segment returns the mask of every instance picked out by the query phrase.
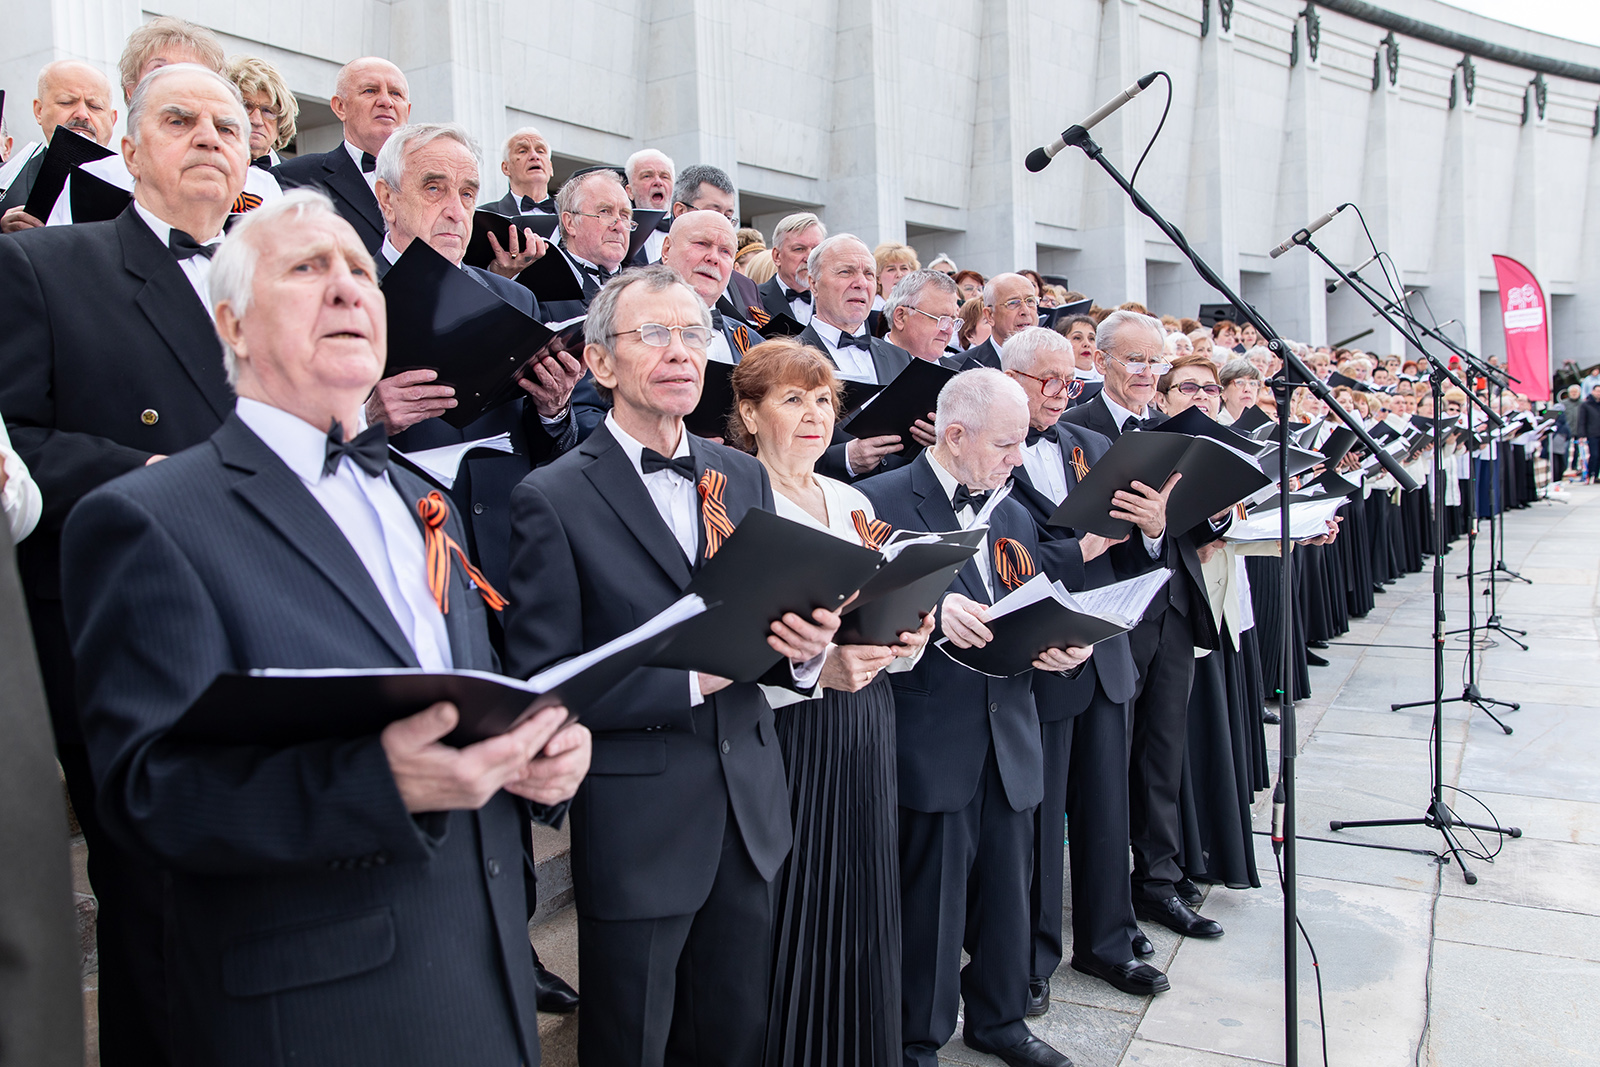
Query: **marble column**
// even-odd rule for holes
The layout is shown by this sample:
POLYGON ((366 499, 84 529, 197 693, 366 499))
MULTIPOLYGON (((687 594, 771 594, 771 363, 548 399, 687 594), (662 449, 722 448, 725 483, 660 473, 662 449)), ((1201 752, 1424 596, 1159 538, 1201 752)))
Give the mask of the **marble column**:
MULTIPOLYGON (((1323 179, 1321 70, 1319 61, 1304 58, 1289 71, 1288 98, 1286 104, 1284 153, 1280 164, 1275 233, 1289 234, 1334 206, 1326 202, 1323 179)), ((1270 265, 1270 321, 1283 337, 1318 345, 1326 343, 1328 331, 1324 264, 1304 249, 1291 249, 1270 265)))
POLYGON ((664 151, 680 168, 693 163, 714 164, 736 180, 737 172, 733 22, 734 0, 657 0, 651 5, 644 87, 642 140, 639 144, 664 151))
MULTIPOLYGON (((1145 242, 1147 224, 1123 191, 1094 163, 1086 167, 1083 244, 1073 286, 1108 307, 1127 301, 1145 302, 1147 292, 1145 242)), ((1103 0, 1094 100, 1107 101, 1142 75, 1139 43, 1141 0, 1103 0)), ((1130 153, 1141 150, 1149 134, 1135 124, 1136 108, 1125 107, 1095 127, 1092 134, 1121 172, 1129 174, 1134 158, 1130 153)))
POLYGON ((504 28, 502 0, 396 0, 391 5, 389 58, 406 73, 413 101, 412 120, 419 122, 453 122, 461 124, 479 139, 483 152, 484 194, 492 200, 504 192, 505 184, 498 167, 501 145, 507 133, 504 102, 503 47, 504 28))
POLYGON ((1456 105, 1448 115, 1441 165, 1439 206, 1433 252, 1433 266, 1428 293, 1428 305, 1441 322, 1456 319, 1461 325, 1460 331, 1453 327, 1440 332, 1477 353, 1482 338, 1480 289, 1482 276, 1492 273, 1492 262, 1478 240, 1478 187, 1480 172, 1478 161, 1477 112, 1475 103, 1468 101, 1461 83, 1462 73, 1459 68, 1454 72, 1456 105))
POLYGON ((1031 127, 1027 88, 1029 84, 1028 7, 1026 0, 983 0, 967 230, 959 257, 960 262, 987 275, 1036 265, 1037 247, 1034 239, 1031 200, 1034 178, 1022 167, 1031 127))
POLYGON ((824 195, 830 232, 853 232, 871 247, 882 241, 904 241, 906 236, 901 145, 903 114, 900 104, 900 5, 894 0, 839 0, 836 19, 830 131, 824 195))

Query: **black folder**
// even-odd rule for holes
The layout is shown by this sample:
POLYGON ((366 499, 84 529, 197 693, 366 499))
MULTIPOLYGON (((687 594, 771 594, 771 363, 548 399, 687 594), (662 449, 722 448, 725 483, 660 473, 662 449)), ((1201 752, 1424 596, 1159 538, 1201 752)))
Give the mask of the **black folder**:
POLYGON ((807 327, 786 313, 779 313, 770 317, 767 323, 760 326, 760 332, 765 339, 773 339, 783 337, 798 337, 807 327))
MULTIPOLYGON (((392 722, 445 700, 456 704, 460 715, 457 727, 442 740, 459 747, 502 734, 545 707, 560 704, 578 718, 700 616, 695 615, 644 638, 629 634, 588 655, 591 662, 575 671, 573 660, 558 664, 526 681, 474 670, 431 672, 419 669, 264 671, 220 674, 173 728, 173 737, 201 743, 256 745, 277 748, 319 740, 371 736, 392 722)), ((667 610, 685 608, 680 600, 667 610)))
POLYGON ((1259 407, 1253 405, 1244 409, 1236 421, 1230 425, 1239 433, 1248 434, 1272 421, 1271 417, 1259 407))
POLYGON ((388 356, 384 377, 422 367, 438 372, 438 382, 454 387, 458 405, 441 416, 449 426, 464 428, 495 407, 521 394, 515 380, 529 363, 547 353, 556 334, 431 248, 425 241, 414 239, 383 279, 388 325, 388 356))
MULTIPOLYGON (((898 434, 904 446, 900 455, 909 461, 921 448, 911 436, 911 426, 917 419, 927 419, 936 408, 938 394, 957 372, 936 363, 914 358, 894 380, 857 406, 841 423, 839 428, 857 439, 898 434)), ((861 386, 857 383, 849 387, 852 397, 861 386)))
POLYGON ((580 301, 584 299, 583 285, 570 262, 558 247, 552 246, 545 255, 531 264, 517 275, 516 281, 533 292, 540 302, 580 301))
MULTIPOLYGON (((552 238, 559 221, 559 216, 541 213, 524 215, 508 216, 488 208, 479 208, 473 213, 472 232, 463 260, 467 265, 487 269, 496 257, 487 237, 492 232, 502 249, 507 248, 509 227, 516 226, 519 242, 526 240, 524 230, 530 229, 546 240, 552 238)), ((560 254, 551 248, 546 256, 560 254)))
POLYGON ((835 640, 837 644, 896 645, 902 632, 918 630, 924 614, 932 611, 966 561, 975 555, 987 533, 987 526, 942 534, 940 543, 909 545, 863 584, 856 602, 845 616, 835 640))
POLYGON ((1123 434, 1089 471, 1051 517, 1048 524, 1120 539, 1134 530, 1130 521, 1111 518, 1112 495, 1137 480, 1157 490, 1175 470, 1183 474, 1168 500, 1168 533, 1178 535, 1271 483, 1255 464, 1210 439, 1175 433, 1136 431, 1123 434))
POLYGON ((733 364, 708 359, 705 364, 701 397, 694 411, 684 418, 685 425, 691 433, 704 438, 726 438, 728 420, 733 407, 733 389, 731 383, 731 376, 735 368, 733 364))
POLYGON ((70 199, 73 223, 83 223, 115 219, 126 209, 133 199, 132 193, 114 184, 79 168, 72 176, 70 199))
POLYGON ((43 222, 47 221, 70 173, 83 164, 114 155, 113 151, 71 130, 63 123, 56 127, 37 176, 26 201, 26 213, 43 222))
POLYGON ((1340 461, 1358 441, 1355 432, 1348 427, 1342 425, 1335 428, 1320 449, 1325 463, 1330 469, 1340 461))
POLYGON ((711 609, 685 625, 667 648, 650 659, 652 665, 710 673, 739 682, 755 682, 782 658, 767 642, 771 624, 789 611, 807 618, 818 607, 835 610, 884 563, 881 553, 761 509, 750 509, 717 553, 700 567, 685 593, 700 595, 711 609))
POLYGON ((1262 454, 1266 449, 1268 444, 1246 437, 1241 433, 1219 423, 1213 419, 1197 406, 1192 406, 1152 428, 1158 432, 1173 432, 1206 437, 1252 456, 1262 454))
POLYGON ((655 231, 657 223, 668 214, 665 210, 645 209, 635 209, 632 214, 632 220, 635 224, 635 228, 630 235, 629 249, 623 261, 624 266, 632 263, 644 245, 651 233, 655 231))

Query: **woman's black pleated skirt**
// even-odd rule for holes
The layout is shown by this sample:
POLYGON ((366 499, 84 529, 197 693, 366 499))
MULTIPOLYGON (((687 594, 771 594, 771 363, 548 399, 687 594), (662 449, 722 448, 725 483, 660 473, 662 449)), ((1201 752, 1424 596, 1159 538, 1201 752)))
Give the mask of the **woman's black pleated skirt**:
POLYGON ((1188 708, 1188 725, 1179 809, 1182 830, 1180 866, 1193 880, 1226 885, 1236 889, 1260 887, 1250 822, 1253 793, 1252 754, 1248 728, 1246 666, 1242 653, 1229 647, 1229 637, 1223 635, 1223 648, 1197 659, 1188 708))
MULTIPOLYGON (((1261 675, 1267 700, 1277 702, 1281 683, 1281 667, 1285 653, 1282 638, 1282 564, 1278 555, 1246 557, 1260 656, 1261 675)), ((1298 701, 1309 698, 1310 691, 1305 632, 1296 610, 1293 640, 1287 651, 1293 668, 1294 690, 1293 698, 1298 701)))
POLYGON ((822 698, 778 709, 775 720, 788 774, 794 829, 793 851, 776 881, 774 970, 766 1058, 766 1067, 871 1067, 899 1062, 903 1056, 900 1025, 901 945, 896 752, 894 705, 888 678, 882 674, 856 694, 825 690, 822 698))
POLYGON ((1367 515, 1364 501, 1356 497, 1339 512, 1344 518, 1336 544, 1342 544, 1347 567, 1347 594, 1348 616, 1358 618, 1365 617, 1375 607, 1367 515))
POLYGON ((1251 753, 1250 757, 1252 790, 1258 791, 1268 787, 1272 780, 1266 745, 1264 714, 1265 689, 1257 626, 1245 631, 1241 636, 1240 641, 1245 677, 1245 696, 1248 702, 1246 725, 1251 753))

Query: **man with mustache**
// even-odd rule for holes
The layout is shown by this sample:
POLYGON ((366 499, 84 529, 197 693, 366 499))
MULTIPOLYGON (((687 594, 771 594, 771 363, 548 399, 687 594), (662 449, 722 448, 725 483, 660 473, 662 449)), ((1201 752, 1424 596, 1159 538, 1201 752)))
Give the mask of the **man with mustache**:
POLYGON ((0 401, 12 441, 40 485, 46 503, 40 526, 20 547, 19 559, 66 782, 89 846, 89 878, 99 899, 101 1062, 162 1064, 165 1054, 160 882, 156 872, 122 850, 101 828, 74 696, 74 662, 62 617, 60 535, 66 516, 84 494, 113 478, 206 439, 232 410, 233 394, 224 375, 206 292, 214 252, 231 206, 243 188, 248 167, 248 122, 238 88, 211 69, 185 63, 156 68, 134 90, 120 152, 134 183, 134 203, 114 221, 29 229, 0 241, 0 401))
POLYGON ((707 359, 737 365, 746 349, 763 339, 725 309, 725 291, 733 271, 735 236, 732 224, 718 212, 705 210, 678 215, 663 246, 661 262, 677 271, 697 293, 712 312, 714 334, 707 352, 707 359))
POLYGON ((44 221, 27 214, 25 205, 43 162, 46 149, 57 127, 63 125, 103 146, 108 143, 118 115, 113 105, 110 83, 99 70, 89 64, 72 60, 64 60, 47 64, 40 72, 33 107, 34 119, 43 132, 44 141, 33 147, 30 156, 0 199, 0 234, 44 225, 44 221))

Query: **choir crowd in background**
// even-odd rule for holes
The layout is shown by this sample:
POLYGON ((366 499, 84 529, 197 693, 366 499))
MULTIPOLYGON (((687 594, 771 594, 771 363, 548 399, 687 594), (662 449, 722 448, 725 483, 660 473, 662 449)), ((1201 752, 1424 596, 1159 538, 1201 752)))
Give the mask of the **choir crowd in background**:
MULTIPOLYGON (((551 143, 530 126, 496 146, 509 193, 483 204, 485 147, 458 124, 413 122, 406 75, 378 56, 347 63, 330 102, 344 136, 330 152, 292 155, 298 106, 282 74, 260 57, 227 56, 210 30, 161 16, 127 39, 116 92, 92 64, 57 61, 41 70, 32 111, 46 142, 22 149, 0 127, 0 479, 62 769, 98 898, 99 1042, 103 1064, 538 1063, 538 1012, 578 1012, 581 1064, 931 1065, 954 1034, 1011 1064, 1069 1065, 1027 1022, 1051 1011, 1050 979, 1063 963, 1130 996, 1170 990, 1142 921, 1197 939, 1225 934, 1201 909, 1209 887, 1260 888, 1251 811, 1271 779, 1280 678, 1309 698, 1326 650, 1396 582, 1490 516, 1531 503, 1549 480, 1600 478, 1600 374, 1574 385, 1549 410, 1551 437, 1452 444, 1437 473, 1428 448, 1409 458, 1414 490, 1351 455, 1333 465, 1356 486, 1331 522, 1292 546, 1294 615, 1285 628, 1279 544, 1229 538, 1242 506, 1175 530, 1166 524, 1173 481, 1118 491, 1108 513, 1131 529, 1122 539, 1051 525, 1051 515, 1117 440, 1195 408, 1224 426, 1277 420, 1279 358, 1247 321, 1174 316, 1026 269, 986 275, 894 241, 871 246, 799 211, 767 233, 740 225, 729 175, 649 149, 556 181, 551 143), (839 644, 840 613, 785 614, 767 636, 779 662, 757 684, 660 666, 640 668, 575 724, 551 708, 501 736, 460 748, 444 744, 458 711, 440 704, 371 733, 253 744, 193 741, 176 724, 217 675, 266 668, 479 669, 523 678, 624 634, 671 604, 753 508, 873 549, 895 531, 989 530, 922 624, 885 646, 839 644), (514 398, 457 426, 458 394, 432 369, 389 372, 385 279, 418 241, 535 323, 582 323, 582 343, 548 348, 518 373, 514 398), (1136 627, 1092 647, 1047 648, 1023 675, 990 678, 931 645, 985 646, 993 602, 1037 574, 1086 591, 1159 570, 1172 575, 1136 627), (531 827, 570 823, 582 993, 540 964, 526 933, 537 902, 531 827), (850 437, 839 418, 920 360, 956 371, 908 436, 850 437), (27 205, 60 127, 112 151, 71 176, 45 219, 27 205), (731 365, 732 404, 706 438, 687 431, 710 363, 731 365), (127 189, 132 203, 112 220, 73 221, 74 182, 127 189), (465 264, 479 208, 497 212, 484 267, 465 264), (1442 491, 1446 545, 1436 545, 1435 490, 1442 491)), ((1477 424, 1469 396, 1450 386, 1436 409, 1426 365, 1395 355, 1289 342, 1347 412, 1404 433, 1415 415, 1477 424)), ((1289 420, 1315 450, 1342 424, 1304 388, 1291 392, 1289 420)), ((1465 383, 1504 414, 1532 411, 1528 399, 1469 376, 1465 383)))

